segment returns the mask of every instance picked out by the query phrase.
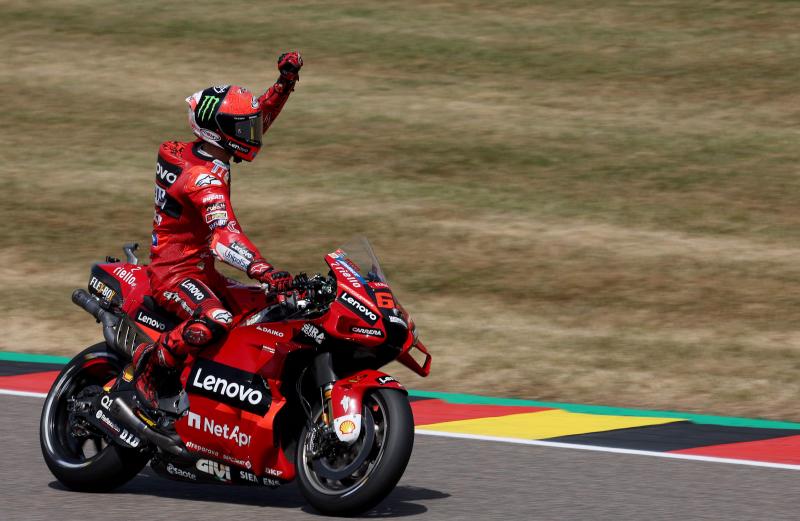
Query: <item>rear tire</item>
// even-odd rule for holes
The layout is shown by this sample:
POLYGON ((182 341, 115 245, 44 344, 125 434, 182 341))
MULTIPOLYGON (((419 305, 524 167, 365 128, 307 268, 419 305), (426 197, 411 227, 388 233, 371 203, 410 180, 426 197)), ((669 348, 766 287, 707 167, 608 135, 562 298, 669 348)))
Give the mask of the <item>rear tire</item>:
POLYGON ((56 379, 47 396, 42 412, 40 424, 40 443, 44 459, 51 472, 62 484, 73 490, 89 492, 104 492, 119 487, 137 475, 148 462, 150 455, 137 449, 124 448, 99 436, 76 437, 72 431, 66 401, 88 386, 102 386, 121 371, 126 363, 103 342, 91 346, 75 357, 67 364, 56 379))
MULTIPOLYGON (((370 451, 370 456, 360 469, 349 477, 341 480, 329 480, 317 474, 307 451, 309 428, 304 426, 297 446, 296 461, 298 484, 302 494, 311 505, 322 513, 329 515, 355 515, 371 509, 383 500, 394 488, 402 476, 407 465, 413 448, 414 434, 413 416, 407 397, 401 391, 389 389, 376 389, 365 395, 362 414, 373 414, 373 422, 362 421, 362 426, 374 424, 375 434, 372 446, 359 449, 370 451)), ((364 442, 366 429, 362 427, 362 432, 354 446, 364 442)))

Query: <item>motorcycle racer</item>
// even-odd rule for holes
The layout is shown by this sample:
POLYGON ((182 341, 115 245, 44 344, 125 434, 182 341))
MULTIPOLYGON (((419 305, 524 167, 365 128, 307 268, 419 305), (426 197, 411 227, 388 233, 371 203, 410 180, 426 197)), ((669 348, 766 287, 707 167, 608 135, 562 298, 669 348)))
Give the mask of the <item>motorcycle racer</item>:
POLYGON ((139 344, 132 353, 136 394, 143 405, 157 408, 154 375, 159 368, 178 369, 187 355, 223 339, 232 326, 231 299, 223 303, 238 283, 221 275, 214 267, 215 258, 245 272, 250 277, 279 291, 289 288, 293 279, 288 272, 274 269, 244 233, 234 213, 230 198, 230 158, 237 162, 254 160, 262 145, 262 136, 278 116, 298 80, 303 62, 299 52, 286 52, 278 58, 279 79, 261 96, 256 98, 245 88, 233 85, 212 86, 189 96, 189 123, 197 139, 192 142, 165 142, 160 146, 156 168, 155 205, 151 251, 150 280, 154 297, 158 304, 184 320, 181 324, 160 336, 156 342, 139 344))

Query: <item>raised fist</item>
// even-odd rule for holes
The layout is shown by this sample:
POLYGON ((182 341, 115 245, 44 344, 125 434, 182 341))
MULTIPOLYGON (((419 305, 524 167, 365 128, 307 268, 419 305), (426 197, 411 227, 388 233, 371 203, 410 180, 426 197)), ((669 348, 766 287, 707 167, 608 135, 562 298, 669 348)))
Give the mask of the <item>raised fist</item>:
POLYGON ((292 51, 281 54, 278 59, 278 67, 281 77, 291 82, 299 81, 299 72, 303 65, 303 61, 299 52, 295 51, 292 51))

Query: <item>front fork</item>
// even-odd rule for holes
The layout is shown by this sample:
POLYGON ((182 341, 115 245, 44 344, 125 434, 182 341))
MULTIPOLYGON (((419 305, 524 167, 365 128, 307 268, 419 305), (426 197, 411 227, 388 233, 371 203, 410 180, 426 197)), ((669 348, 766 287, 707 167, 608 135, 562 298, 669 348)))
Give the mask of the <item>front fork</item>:
POLYGON ((320 389, 322 409, 322 419, 324 424, 329 428, 334 417, 333 412, 332 402, 331 400, 334 383, 337 379, 332 366, 332 358, 329 352, 318 354, 314 361, 314 373, 316 386, 320 389))

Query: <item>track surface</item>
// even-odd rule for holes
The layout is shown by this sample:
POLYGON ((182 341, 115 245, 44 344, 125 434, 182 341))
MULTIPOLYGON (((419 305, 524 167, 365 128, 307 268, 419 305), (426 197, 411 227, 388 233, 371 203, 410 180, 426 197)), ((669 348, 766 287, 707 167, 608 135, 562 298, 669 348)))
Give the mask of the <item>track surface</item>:
MULTIPOLYGON (((395 492, 367 517, 417 517, 425 519, 545 519, 649 519, 770 520, 797 519, 797 471, 750 467, 518 445, 491 442, 418 436, 410 466, 395 492)), ((0 395, 0 452, 4 461, 0 491, 0 520, 78 520, 139 519, 143 521, 192 519, 197 520, 296 519, 319 518, 305 503, 293 484, 274 490, 239 487, 189 485, 165 480, 147 471, 114 493, 99 495, 70 492, 62 488, 49 472, 41 457, 38 439, 38 422, 42 399, 0 395)))

